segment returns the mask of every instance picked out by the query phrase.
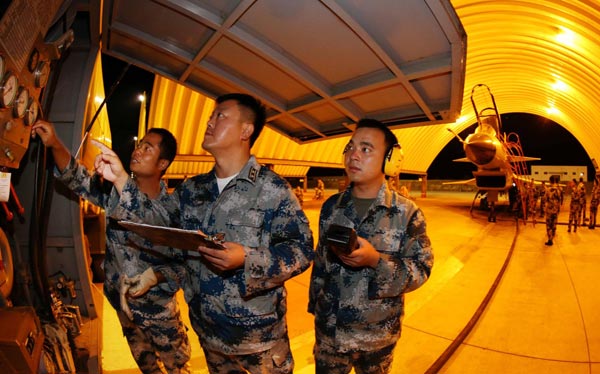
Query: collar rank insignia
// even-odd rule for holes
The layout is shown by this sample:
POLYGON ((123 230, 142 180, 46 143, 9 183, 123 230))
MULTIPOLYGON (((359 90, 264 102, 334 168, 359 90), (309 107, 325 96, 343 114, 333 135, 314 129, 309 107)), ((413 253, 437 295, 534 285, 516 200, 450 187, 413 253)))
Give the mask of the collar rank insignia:
POLYGON ((253 183, 256 182, 256 179, 258 175, 258 171, 260 171, 256 168, 251 167, 249 171, 248 177, 253 183))

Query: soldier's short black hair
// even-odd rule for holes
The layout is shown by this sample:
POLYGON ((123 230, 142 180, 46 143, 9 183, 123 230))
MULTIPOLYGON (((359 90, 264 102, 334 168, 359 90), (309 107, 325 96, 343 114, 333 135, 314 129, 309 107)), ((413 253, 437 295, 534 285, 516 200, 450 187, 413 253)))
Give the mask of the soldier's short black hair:
MULTIPOLYGON (((167 160, 170 165, 173 161, 176 155, 177 149, 177 143, 176 139, 173 134, 169 131, 163 128, 152 128, 147 131, 148 134, 153 133, 161 136, 161 141, 159 145, 160 151, 159 158, 167 160)), ((166 168, 162 174, 166 173, 166 168)))
POLYGON ((356 129, 363 128, 370 128, 377 129, 383 132, 385 139, 384 138, 386 149, 386 151, 396 144, 398 144, 397 138, 393 132, 386 126, 381 122, 374 119, 367 118, 359 120, 357 124, 356 129))
POLYGON ((245 117, 245 119, 253 123, 254 127, 254 130, 250 138, 250 147, 252 147, 264 127, 266 119, 266 110, 261 101, 251 95, 240 93, 231 93, 229 94, 221 95, 216 99, 216 103, 219 104, 229 100, 235 100, 240 108, 240 110, 245 117))

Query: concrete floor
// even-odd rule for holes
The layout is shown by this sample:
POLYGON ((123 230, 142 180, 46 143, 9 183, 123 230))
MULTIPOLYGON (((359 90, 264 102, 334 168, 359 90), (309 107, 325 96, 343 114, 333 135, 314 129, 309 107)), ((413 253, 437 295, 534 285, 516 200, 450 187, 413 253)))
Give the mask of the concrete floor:
MULTIPOLYGON (((403 334, 395 353, 393 373, 575 373, 600 373, 600 299, 595 281, 600 275, 600 250, 593 243, 600 243, 600 228, 593 230, 581 226, 577 233, 567 233, 566 225, 559 225, 554 247, 545 246, 545 224, 520 223, 518 227, 506 213, 500 213, 496 223, 487 223, 487 213, 475 210, 472 217, 468 211, 474 195, 470 193, 429 193, 427 198, 415 197, 425 214, 435 253, 435 263, 431 278, 423 287, 407 295, 403 334), (428 369, 460 333, 481 304, 505 262, 514 240, 515 245, 513 254, 495 293, 472 330, 447 362, 434 371, 428 369)), ((289 295, 288 323, 297 373, 314 373, 312 350, 314 340, 312 316, 306 312, 310 270, 286 283, 289 295)), ((103 310, 103 347, 101 360, 104 374, 140 373, 131 357, 114 312, 105 300, 103 310)), ((194 374, 207 373, 202 353, 196 336, 190 327, 193 355, 192 364, 194 374)), ((306 200, 305 209, 316 237, 320 202, 306 200)), ((567 222, 568 199, 559 217, 559 223, 567 222)), ((187 307, 182 300, 181 305, 187 324, 187 307)))

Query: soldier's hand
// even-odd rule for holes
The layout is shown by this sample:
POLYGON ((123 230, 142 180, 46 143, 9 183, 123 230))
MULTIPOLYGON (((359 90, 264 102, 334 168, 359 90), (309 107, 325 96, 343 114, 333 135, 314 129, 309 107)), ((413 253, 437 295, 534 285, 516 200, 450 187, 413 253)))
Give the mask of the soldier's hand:
POLYGON ((120 279, 119 289, 121 310, 123 311, 130 320, 133 320, 133 315, 131 310, 129 307, 127 299, 127 294, 129 290, 130 286, 128 282, 129 278, 124 274, 120 279))
POLYGON ((224 242, 225 249, 217 249, 200 246, 198 247, 198 251, 202 253, 203 257, 219 270, 231 270, 240 268, 244 266, 246 253, 244 249, 244 246, 238 243, 228 242, 224 242))
POLYGON ((380 253, 365 239, 361 237, 357 237, 357 241, 360 246, 349 254, 336 253, 342 262, 347 265, 354 268, 363 267, 367 266, 372 268, 376 268, 380 258, 380 253))
POLYGON ((37 135, 46 147, 51 148, 55 146, 60 141, 56 135, 54 126, 50 122, 39 120, 34 123, 31 130, 31 135, 34 139, 37 135))
POLYGON ((146 293, 154 286, 158 283, 158 279, 152 268, 147 268, 143 273, 136 275, 131 278, 127 278, 126 283, 129 285, 128 294, 133 297, 138 297, 143 295, 146 293))
POLYGON ((91 140, 92 144, 100 149, 101 153, 96 156, 94 163, 95 171, 105 179, 112 182, 120 194, 121 191, 128 179, 128 175, 121 162, 117 154, 111 149, 97 140, 91 140))

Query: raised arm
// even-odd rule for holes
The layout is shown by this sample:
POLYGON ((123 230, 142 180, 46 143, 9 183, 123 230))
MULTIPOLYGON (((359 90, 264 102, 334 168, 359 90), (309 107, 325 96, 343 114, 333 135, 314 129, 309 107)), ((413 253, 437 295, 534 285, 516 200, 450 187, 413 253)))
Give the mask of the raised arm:
POLYGON ((69 151, 59 138, 57 137, 54 126, 50 122, 39 120, 32 126, 32 136, 34 139, 37 135, 44 145, 51 150, 56 166, 62 173, 69 164, 71 157, 71 155, 69 151))

